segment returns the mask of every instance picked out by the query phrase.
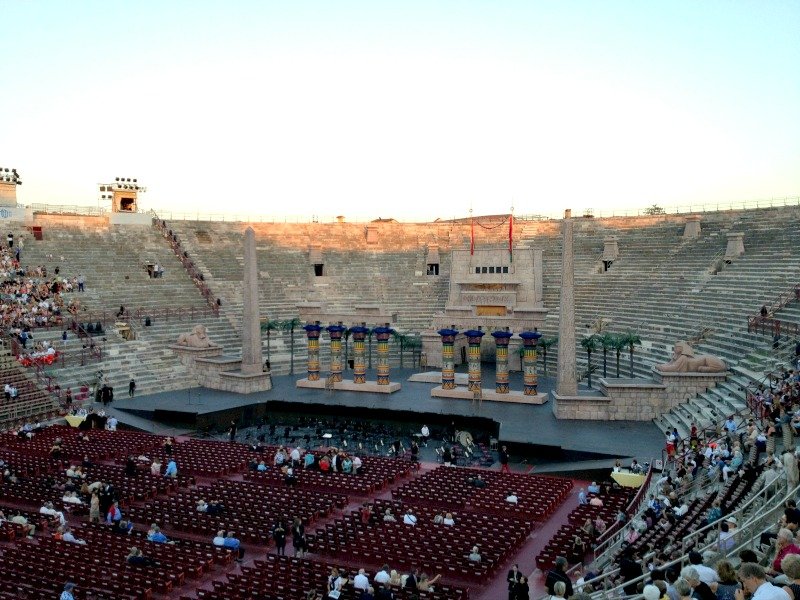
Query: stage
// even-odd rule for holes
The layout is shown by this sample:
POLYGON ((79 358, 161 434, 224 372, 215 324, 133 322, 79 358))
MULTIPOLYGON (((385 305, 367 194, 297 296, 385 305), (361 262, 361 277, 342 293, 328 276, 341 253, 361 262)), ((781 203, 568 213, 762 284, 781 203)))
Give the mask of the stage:
MULTIPOLYGON (((435 384, 408 381, 409 377, 419 372, 411 369, 392 369, 392 380, 402 382, 402 389, 392 394, 377 394, 297 388, 295 382, 306 374, 300 371, 294 376, 273 376, 273 388, 269 391, 246 395, 201 388, 131 398, 123 397, 115 400, 111 406, 121 422, 126 423, 126 414, 132 416, 130 426, 141 428, 141 422, 151 420, 157 428, 175 428, 187 431, 203 431, 213 427, 224 429, 232 419, 242 422, 252 422, 273 412, 298 412, 352 418, 377 419, 448 424, 453 420, 457 426, 481 422, 494 428, 496 437, 503 443, 590 453, 623 458, 634 456, 644 460, 660 457, 663 446, 662 432, 651 422, 619 421, 558 421, 553 414, 552 401, 539 405, 470 401, 461 399, 433 398, 430 393, 435 384)), ((522 374, 515 372, 510 375, 511 389, 522 390, 522 374)), ((548 393, 554 379, 540 377, 538 391, 548 393)), ((493 371, 485 368, 484 383, 493 381, 493 371)), ((598 393, 581 386, 581 393, 598 393)), ((353 373, 347 370, 345 377, 353 373)))

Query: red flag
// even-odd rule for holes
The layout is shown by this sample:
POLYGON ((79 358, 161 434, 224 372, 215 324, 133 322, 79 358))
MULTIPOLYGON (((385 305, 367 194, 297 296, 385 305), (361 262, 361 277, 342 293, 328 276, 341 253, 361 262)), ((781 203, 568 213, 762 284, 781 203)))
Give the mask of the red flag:
POLYGON ((511 213, 509 219, 509 250, 510 262, 513 262, 513 213, 511 213))
POLYGON ((474 217, 471 217, 471 236, 470 251, 471 255, 474 255, 474 217))

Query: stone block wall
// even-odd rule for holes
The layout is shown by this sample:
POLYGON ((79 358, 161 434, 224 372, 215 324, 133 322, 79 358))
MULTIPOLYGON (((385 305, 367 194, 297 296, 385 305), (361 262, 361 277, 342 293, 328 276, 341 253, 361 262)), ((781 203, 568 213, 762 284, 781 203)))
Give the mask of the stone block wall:
POLYGON ((653 381, 632 379, 600 379, 600 389, 604 396, 560 396, 553 392, 553 413, 559 419, 614 420, 649 421, 699 393, 707 390, 726 378, 726 374, 688 373, 673 373, 665 374, 654 370, 654 377, 653 381))

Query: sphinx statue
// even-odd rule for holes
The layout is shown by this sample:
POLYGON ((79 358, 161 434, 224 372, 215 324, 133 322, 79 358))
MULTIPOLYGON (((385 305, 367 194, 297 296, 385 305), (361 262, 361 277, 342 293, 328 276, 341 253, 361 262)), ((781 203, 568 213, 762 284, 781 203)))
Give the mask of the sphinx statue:
POLYGON ((184 333, 179 336, 177 340, 177 345, 184 346, 191 348, 210 348, 215 346, 208 337, 205 325, 200 324, 193 327, 191 333, 184 333))
POLYGON ((723 373, 727 370, 727 366, 725 362, 719 358, 708 355, 695 355, 693 348, 685 341, 680 341, 675 343, 671 362, 655 366, 661 372, 694 373, 723 373))

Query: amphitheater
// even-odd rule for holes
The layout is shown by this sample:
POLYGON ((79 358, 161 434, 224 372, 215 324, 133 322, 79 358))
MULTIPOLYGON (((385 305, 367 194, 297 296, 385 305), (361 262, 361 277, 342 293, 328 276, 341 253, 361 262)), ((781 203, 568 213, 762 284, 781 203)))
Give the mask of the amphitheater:
MULTIPOLYGON (((419 224, 382 220, 366 223, 255 223, 168 219, 155 211, 127 224, 94 210, 41 205, 14 212, 5 227, 23 247, 20 265, 86 279, 85 291, 61 292, 76 308, 59 323, 31 328, 32 342, 47 340, 59 351, 53 363, 22 365, 27 350, 8 329, 3 334, 3 384, 12 383, 21 392, 1 405, 0 459, 12 469, 0 485, 0 506, 7 517, 19 510, 37 525, 37 536, 26 540, 24 525, 0 522, 0 598, 56 598, 67 580, 77 583, 78 598, 257 598, 295 600, 326 591, 331 566, 354 575, 363 566, 371 578, 385 563, 405 574, 416 569, 440 578, 429 591, 394 588, 394 598, 491 599, 507 597, 506 574, 515 562, 530 579, 530 598, 544 595, 544 576, 558 555, 565 554, 585 519, 603 517, 611 527, 593 540, 584 562, 603 577, 593 594, 619 597, 614 560, 660 478, 655 468, 676 469, 663 452, 665 430, 688 442, 693 427, 709 440, 723 434, 722 423, 733 414, 744 429, 754 412, 753 394, 792 365, 800 315, 800 205, 623 217, 574 216, 575 322, 578 389, 588 403, 615 385, 637 386, 653 380, 656 365, 670 362, 675 342, 688 339, 697 352, 722 359, 728 369, 715 383, 673 402, 668 411, 640 397, 646 419, 561 419, 553 396, 559 343, 539 352, 536 369, 546 404, 534 406, 430 398, 428 385, 407 382, 415 374, 433 371, 438 359, 422 346, 449 317, 454 256, 468 256, 470 250, 506 255, 509 244, 505 215, 480 217, 477 229, 468 218, 419 224), (308 363, 304 314, 335 315, 347 328, 380 314, 400 334, 390 342, 388 364, 404 391, 390 398, 295 388, 308 363), (273 389, 248 396, 207 390, 172 347, 179 335, 200 324, 226 357, 242 352, 244 233, 249 226, 255 231, 263 354, 268 360, 273 389), (65 467, 86 460, 89 480, 112 482, 124 516, 136 525, 129 541, 88 520, 88 510, 61 502, 65 467), (288 487, 278 470, 253 471, 252 462, 299 443, 321 456, 329 445, 346 443, 364 462, 361 474, 300 472, 296 487, 288 487), (90 430, 86 442, 64 420, 68 407, 104 408, 94 401, 99 371, 117 396, 105 410, 120 422, 116 431, 90 430), (607 481, 615 458, 628 465, 633 457, 650 467, 637 492, 609 485, 601 493, 603 507, 578 505, 578 489, 592 479, 607 481), (277 555, 271 529, 278 519, 304 521, 310 548, 303 558, 277 555), (63 508, 81 546, 53 538, 58 523, 38 511, 48 500, 63 508), (150 475, 150 459, 165 456, 164 438, 173 435, 179 478, 150 475), (362 521, 360 508, 369 501, 376 513, 413 511, 419 525, 362 521), (637 343, 610 345, 596 347, 589 360, 582 340, 594 333, 636 337, 637 343), (471 439, 454 446, 457 468, 442 466, 442 449, 451 442, 450 421, 459 431, 474 427, 471 439), (244 561, 210 541, 219 529, 234 531, 246 550, 244 561), (422 422, 435 430, 419 461, 408 450, 422 422), (124 559, 133 544, 158 561, 157 566, 131 566, 124 559), (505 442, 514 446, 511 473, 499 472, 496 449, 505 442), (223 498, 225 512, 216 516, 195 511, 198 499, 223 498), (144 534, 156 522, 175 544, 155 544, 144 534), (127 457, 147 457, 146 472, 126 474, 127 457), (30 438, 17 434, 24 423, 49 425, 30 438), (433 524, 440 512, 453 512, 457 526, 433 524), (224 442, 232 418, 240 428, 236 443, 224 442), (60 458, 49 452, 56 438, 64 440, 60 458), (466 558, 475 544, 481 546, 479 564, 466 558), (370 420, 383 437, 353 424, 370 420), (147 265, 163 267, 163 277, 151 278, 147 265), (699 235, 685 235, 689 221, 699 224, 699 235), (127 398, 129 380, 136 380, 135 398, 127 398), (485 488, 466 483, 480 473, 485 488), (743 251, 729 249, 730 240, 743 241, 743 251), (520 498, 517 505, 504 501, 511 490, 520 498), (395 437, 403 450, 388 454, 395 437), (68 388, 75 403, 64 404, 68 388)), ((680 488, 689 510, 664 537, 650 529, 634 545, 644 553, 678 543, 674 564, 685 564, 688 548, 710 548, 720 525, 702 523, 715 498, 744 525, 736 535, 737 549, 758 546, 752 539, 773 521, 781 499, 794 493, 785 478, 767 490, 759 465, 721 482, 702 471, 680 488)), ((539 331, 545 339, 558 337, 562 259, 561 219, 515 217, 513 253, 541 253, 539 331)), ((483 346, 485 384, 494 375, 494 355, 483 346)), ((519 360, 511 361, 511 387, 523 388, 519 360)), ((787 425, 778 444, 794 448, 793 433, 787 425)), ((323 372, 330 361, 330 346, 319 344, 323 372)), ((351 584, 343 587, 340 598, 360 598, 351 584)), ((457 378, 467 367, 456 357, 457 378)))

